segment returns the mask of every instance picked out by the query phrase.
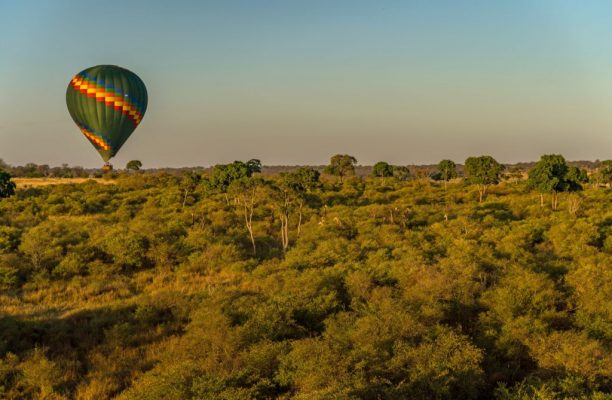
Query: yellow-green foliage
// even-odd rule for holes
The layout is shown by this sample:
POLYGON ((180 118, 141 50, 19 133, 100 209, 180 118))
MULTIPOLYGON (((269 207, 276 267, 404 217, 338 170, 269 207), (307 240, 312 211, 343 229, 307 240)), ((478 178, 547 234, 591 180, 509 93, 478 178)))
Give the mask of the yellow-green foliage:
POLYGON ((612 390, 612 192, 606 188, 585 188, 578 201, 560 193, 558 210, 540 206, 539 194, 526 192, 524 182, 508 182, 493 186, 481 204, 473 187, 458 182, 434 183, 425 179, 407 180, 350 177, 325 181, 296 193, 283 176, 234 183, 242 187, 224 191, 203 177, 145 173, 120 176, 113 184, 84 183, 21 188, 13 197, 0 200, 0 398, 13 399, 354 399, 606 399, 612 390))

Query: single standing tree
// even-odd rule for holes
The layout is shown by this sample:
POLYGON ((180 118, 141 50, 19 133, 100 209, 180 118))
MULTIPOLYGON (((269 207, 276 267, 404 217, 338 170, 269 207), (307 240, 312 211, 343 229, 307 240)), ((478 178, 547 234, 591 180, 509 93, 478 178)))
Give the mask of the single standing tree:
POLYGON ((588 181, 588 176, 587 171, 581 168, 574 166, 569 166, 565 178, 568 184, 568 191, 578 191, 582 190, 582 184, 587 183, 588 181))
POLYGON ((227 205, 229 205, 228 189, 233 180, 246 176, 246 167, 244 167, 242 162, 236 161, 232 164, 218 164, 213 167, 210 178, 206 182, 206 186, 211 192, 222 193, 224 196, 227 205))
POLYGON ((214 166, 210 179, 208 181, 208 187, 212 190, 224 194, 227 204, 229 205, 228 191, 229 187, 233 181, 249 178, 255 173, 261 172, 261 164, 259 160, 255 159, 252 159, 246 162, 236 161, 230 164, 219 164, 214 166))
POLYGON ((141 161, 137 160, 130 160, 126 165, 126 169, 134 171, 139 171, 142 166, 142 165, 141 161))
POLYGON ((354 175, 355 171, 355 166, 357 162, 356 158, 352 156, 348 155, 342 155, 338 154, 333 156, 330 160, 330 164, 325 168, 325 172, 332 175, 340 177, 340 181, 341 183, 344 177, 350 175, 354 175))
POLYGON ((180 185, 183 192, 183 196, 182 209, 184 209, 189 194, 194 192, 200 183, 202 178, 199 174, 189 171, 183 175, 180 185))
POLYGON ((247 173, 249 177, 253 175, 255 173, 261 173, 262 165, 260 160, 258 159, 249 159, 245 164, 247 168, 247 173))
POLYGON ((290 213, 296 209, 298 214, 297 235, 299 237, 301 229, 303 206, 308 200, 310 193, 320 186, 319 177, 319 172, 309 167, 302 167, 287 173, 281 173, 277 184, 272 185, 273 192, 272 196, 275 200, 279 214, 279 218, 281 222, 281 240, 284 252, 288 248, 289 240, 289 233, 288 226, 290 213))
POLYGON ((284 177, 286 183, 294 193, 297 199, 298 205, 298 215, 297 236, 299 236, 301 231, 301 227, 303 206, 313 197, 312 194, 316 189, 320 187, 320 174, 318 171, 308 167, 301 167, 296 170, 289 173, 284 177))
POLYGON ((256 244, 254 236, 253 222, 253 217, 259 188, 263 186, 264 183, 261 177, 248 176, 232 181, 228 189, 234 196, 237 206, 240 207, 244 218, 246 228, 252 245, 253 255, 256 255, 256 244))
POLYGON ((612 160, 606 160, 601 163, 601 164, 597 173, 599 182, 598 183, 600 182, 604 184, 612 187, 612 160))
POLYGON ((14 195, 16 186, 12 179, 11 175, 7 172, 0 170, 0 198, 6 198, 14 195))
POLYGON ((209 188, 214 191, 221 193, 225 196, 226 202, 229 206, 228 192, 232 194, 234 198, 234 203, 241 209, 252 246, 254 256, 256 253, 256 245, 254 237, 253 226, 252 220, 256 203, 258 188, 263 185, 262 179, 258 177, 254 177, 253 174, 261 172, 261 162, 256 159, 252 159, 246 162, 234 161, 233 163, 224 165, 215 165, 210 178, 207 182, 209 188))
POLYGON ((386 162, 382 161, 376 163, 373 167, 372 174, 372 176, 382 178, 382 182, 384 185, 384 181, 386 177, 390 177, 393 176, 393 169, 395 168, 386 162))
POLYGON ((397 180, 402 181, 407 181, 411 176, 409 168, 405 166, 393 166, 393 175, 397 180))
POLYGON ((440 177, 444 182, 444 189, 447 190, 447 182, 452 179, 457 177, 456 164, 451 160, 446 159, 440 161, 438 165, 438 169, 439 171, 440 177))
POLYGON ((570 169, 562 155, 550 154, 552 155, 543 155, 536 165, 529 171, 528 178, 528 188, 538 190, 540 194, 540 206, 542 207, 544 203, 544 193, 551 193, 551 205, 553 210, 557 210, 558 198, 558 192, 579 190, 581 188, 580 183, 576 180, 581 179, 582 172, 570 169))
POLYGON ((271 191, 271 197, 273 201, 274 208, 276 209, 281 225, 280 231, 281 235, 281 243, 283 252, 286 252, 289 244, 289 230, 288 228, 290 215, 295 205, 295 194, 285 176, 281 175, 280 180, 276 183, 271 183, 270 187, 271 191))
POLYGON ((465 171, 468 182, 476 184, 479 192, 479 202, 482 203, 483 199, 486 194, 487 188, 491 185, 499 183, 500 177, 503 170, 504 166, 500 164, 491 156, 481 156, 477 157, 470 157, 465 160, 465 171))

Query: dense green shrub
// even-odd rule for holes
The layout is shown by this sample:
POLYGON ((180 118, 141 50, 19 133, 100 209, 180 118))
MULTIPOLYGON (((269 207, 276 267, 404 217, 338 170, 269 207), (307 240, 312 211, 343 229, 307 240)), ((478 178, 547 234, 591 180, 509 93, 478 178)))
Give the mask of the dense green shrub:
POLYGON ((468 171, 472 182, 481 185, 482 203, 478 203, 470 186, 456 181, 454 166, 445 164, 444 184, 429 180, 424 170, 416 169, 412 180, 394 179, 383 163, 378 177, 353 176, 354 162, 349 158, 322 180, 314 169, 301 169, 281 175, 261 177, 256 160, 219 167, 210 174, 202 171, 179 175, 146 172, 121 175, 109 186, 92 182, 17 190, 14 196, 0 200, 0 397, 10 399, 372 399, 605 399, 612 392, 610 345, 612 338, 612 219, 609 188, 585 186, 578 203, 566 195, 559 196, 557 210, 539 206, 538 194, 526 191, 524 181, 502 181, 500 166, 487 158, 480 159, 496 167, 493 177, 480 178, 478 168, 468 171))

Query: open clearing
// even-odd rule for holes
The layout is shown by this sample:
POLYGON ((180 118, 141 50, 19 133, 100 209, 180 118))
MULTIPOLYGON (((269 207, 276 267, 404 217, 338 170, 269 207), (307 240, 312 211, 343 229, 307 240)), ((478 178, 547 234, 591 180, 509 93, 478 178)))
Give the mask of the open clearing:
POLYGON ((105 179, 101 178, 14 178, 13 180, 18 188, 37 187, 50 185, 69 184, 77 184, 82 183, 88 181, 94 181, 101 184, 115 184, 114 180, 105 179))

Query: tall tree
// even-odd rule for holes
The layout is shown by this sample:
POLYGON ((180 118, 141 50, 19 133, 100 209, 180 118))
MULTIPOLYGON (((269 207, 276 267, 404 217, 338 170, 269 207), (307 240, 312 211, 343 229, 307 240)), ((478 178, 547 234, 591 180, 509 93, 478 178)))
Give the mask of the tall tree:
POLYGON ((263 186, 263 178, 256 176, 246 176, 239 179, 233 180, 229 186, 228 191, 232 193, 236 201, 236 205, 240 208, 251 243, 254 256, 257 252, 253 226, 253 217, 259 189, 263 186))
POLYGON ((0 170, 0 198, 6 198, 14 195, 16 186, 12 179, 11 175, 7 172, 0 170))
POLYGON ((372 174, 372 176, 382 178, 382 182, 384 185, 384 181, 386 177, 390 177, 393 176, 393 171, 394 167, 386 162, 382 161, 378 161, 373 167, 372 174))
POLYGON ((227 203, 229 204, 229 199, 227 196, 228 190, 233 181, 249 178, 255 173, 261 172, 261 162, 256 159, 252 159, 246 162, 236 161, 230 164, 219 164, 214 166, 210 179, 208 181, 208 187, 213 190, 224 194, 227 203))
POLYGON ((486 194, 487 188, 491 185, 499 183, 500 177, 503 170, 504 166, 500 164, 491 156, 480 156, 478 157, 470 157, 465 160, 465 171, 468 182, 476 184, 479 192, 479 202, 482 203, 483 199, 486 194))
POLYGON ((126 165, 126 169, 136 171, 140 170, 140 169, 142 166, 142 162, 138 160, 130 160, 126 165))
POLYGON ((604 184, 612 187, 612 160, 606 160, 601 163, 601 164, 597 173, 600 182, 604 184))
POLYGON ((452 160, 444 159, 439 162, 438 167, 440 177, 444 182, 444 189, 447 190, 447 182, 452 179, 457 177, 457 173, 456 164, 452 160))
POLYGON ((309 167, 301 167, 294 171, 293 171, 286 175, 286 182, 294 193, 298 203, 298 215, 297 236, 299 236, 301 231, 301 227, 303 207, 306 203, 313 199, 313 192, 320 187, 320 172, 309 167))
POLYGON ((584 179, 583 173, 578 169, 569 168, 563 156, 555 154, 541 156, 540 161, 529 171, 528 178, 528 188, 538 190, 540 194, 540 206, 544 205, 544 193, 551 193, 551 205, 553 210, 557 210, 558 198, 558 192, 572 191, 581 189, 580 181, 584 179))
POLYGON ((568 191, 577 191, 582 190, 582 184, 588 183, 588 176, 587 171, 583 169, 576 166, 569 166, 565 178, 568 183, 568 191))
POLYGON ((243 217, 253 249, 253 254, 256 254, 256 246, 253 229, 253 217, 258 190, 263 184, 263 180, 259 177, 252 176, 256 173, 261 172, 261 161, 256 159, 252 159, 246 162, 236 161, 230 164, 222 164, 214 166, 211 176, 207 181, 208 188, 214 192, 222 193, 225 197, 228 206, 230 202, 227 194, 232 194, 234 199, 234 204, 238 206, 243 217))
POLYGON ((182 208, 184 209, 189 194, 194 192, 200 183, 202 178, 200 174, 190 171, 183 175, 180 186, 183 192, 183 197, 182 208))
POLYGON ((330 160, 330 164, 325 168, 325 172, 332 175, 339 177, 341 182, 345 176, 354 175, 355 171, 355 166, 357 162, 356 158, 350 155, 346 155, 336 154, 330 160))
POLYGON ((272 190, 271 197, 280 221, 281 244, 284 252, 287 250, 289 243, 289 228, 288 230, 290 214, 295 205, 295 194, 288 182, 281 175, 281 179, 275 184, 269 185, 272 190))
POLYGON ((411 175, 409 168, 405 166, 394 166, 393 169, 393 175, 397 180, 402 181, 406 181, 410 179, 411 175))
POLYGON ((277 184, 272 186, 273 193, 281 224, 281 240, 284 252, 289 244, 289 229, 288 229, 290 213, 295 210, 298 214, 297 231, 297 236, 299 237, 301 229, 302 216, 303 208, 312 192, 320 186, 319 177, 319 172, 309 167, 302 167, 287 173, 281 173, 277 184))
POLYGON ((255 173, 261 173, 262 165, 260 160, 258 159, 250 159, 245 163, 247 170, 247 176, 251 176, 255 173))

